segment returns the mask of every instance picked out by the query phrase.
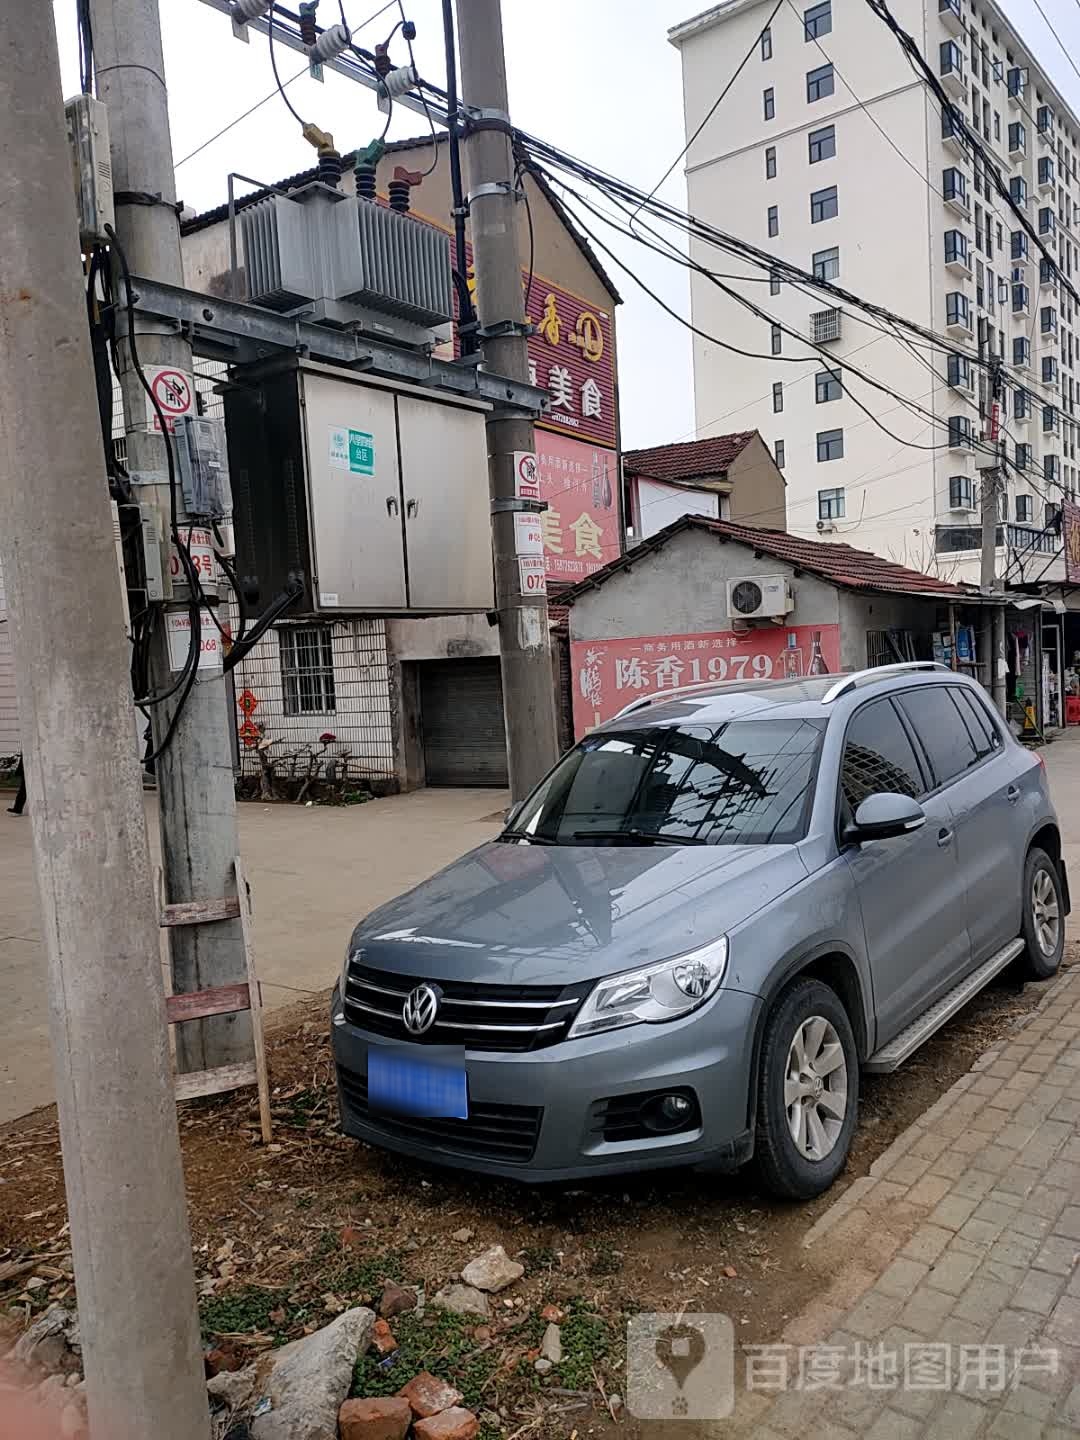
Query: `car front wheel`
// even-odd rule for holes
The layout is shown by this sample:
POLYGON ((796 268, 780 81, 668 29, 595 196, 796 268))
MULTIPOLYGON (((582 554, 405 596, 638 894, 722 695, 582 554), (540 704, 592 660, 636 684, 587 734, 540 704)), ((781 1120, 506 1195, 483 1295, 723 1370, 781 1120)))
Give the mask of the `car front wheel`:
POLYGON ((1028 854, 1025 865, 1023 885, 1023 938, 1025 942, 1024 966, 1028 974, 1035 979, 1049 979, 1059 970, 1064 946, 1064 907, 1061 880, 1056 866, 1047 852, 1034 847, 1028 854))
POLYGON ((850 1022, 838 995, 821 981, 809 978, 795 982, 778 1000, 766 1023, 761 1055, 755 1157, 764 1186, 780 1198, 811 1199, 829 1188, 846 1163, 857 1118, 859 1076, 857 1051, 850 1022))

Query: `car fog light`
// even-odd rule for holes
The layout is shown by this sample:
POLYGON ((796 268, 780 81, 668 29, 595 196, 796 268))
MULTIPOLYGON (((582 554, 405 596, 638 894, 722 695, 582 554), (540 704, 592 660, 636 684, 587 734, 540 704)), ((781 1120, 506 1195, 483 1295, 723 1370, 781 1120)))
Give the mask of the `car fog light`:
POLYGON ((659 1132, 672 1132, 683 1128, 690 1119, 694 1108, 692 1101, 684 1095, 678 1094, 655 1096, 643 1107, 642 1119, 647 1128, 659 1132))

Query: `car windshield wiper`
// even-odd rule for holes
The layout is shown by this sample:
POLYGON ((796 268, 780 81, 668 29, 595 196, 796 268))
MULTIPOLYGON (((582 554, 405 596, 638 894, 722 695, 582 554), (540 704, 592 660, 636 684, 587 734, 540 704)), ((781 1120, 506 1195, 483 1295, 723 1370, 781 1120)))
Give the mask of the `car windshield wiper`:
POLYGON ((560 843, 557 839, 528 832, 505 830, 496 839, 503 842, 524 841, 531 844, 542 845, 556 845, 560 843))
POLYGON ((597 829, 573 831, 574 842, 591 839, 612 840, 624 840, 630 843, 641 844, 701 845, 710 843, 705 839, 697 836, 672 835, 635 829, 597 829))

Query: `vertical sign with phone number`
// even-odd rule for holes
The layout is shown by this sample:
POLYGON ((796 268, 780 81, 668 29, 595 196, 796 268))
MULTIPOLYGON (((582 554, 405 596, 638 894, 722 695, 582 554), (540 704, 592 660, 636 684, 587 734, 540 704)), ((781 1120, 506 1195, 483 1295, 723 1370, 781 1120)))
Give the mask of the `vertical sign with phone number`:
POLYGON ((839 670, 839 625, 757 629, 738 634, 732 631, 573 642, 571 648, 575 733, 578 737, 616 714, 635 699, 712 681, 782 678, 796 679, 813 674, 834 673, 839 670))

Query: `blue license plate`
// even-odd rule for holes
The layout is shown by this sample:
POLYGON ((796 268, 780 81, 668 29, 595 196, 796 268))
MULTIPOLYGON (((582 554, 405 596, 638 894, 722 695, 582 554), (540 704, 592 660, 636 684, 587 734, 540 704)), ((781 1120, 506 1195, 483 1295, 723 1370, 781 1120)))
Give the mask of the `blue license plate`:
POLYGON ((419 1058, 412 1054, 389 1047, 370 1047, 368 1051, 368 1104, 371 1111, 429 1118, 468 1118, 467 1074, 465 1068, 448 1057, 419 1058))

